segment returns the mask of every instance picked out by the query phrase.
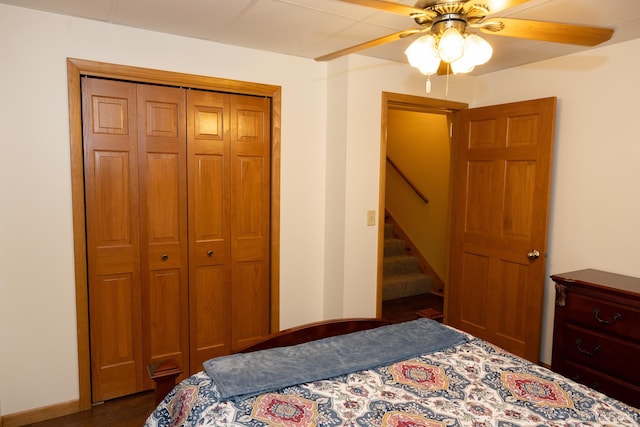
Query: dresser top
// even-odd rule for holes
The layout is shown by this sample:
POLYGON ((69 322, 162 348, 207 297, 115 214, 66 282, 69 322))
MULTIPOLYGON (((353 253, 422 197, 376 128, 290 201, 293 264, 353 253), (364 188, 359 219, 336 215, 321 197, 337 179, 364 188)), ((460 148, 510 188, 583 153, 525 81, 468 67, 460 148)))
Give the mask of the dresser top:
POLYGON ((585 269, 576 271, 552 275, 550 276, 554 281, 566 284, 574 283, 581 284, 593 285, 601 287, 617 289, 629 293, 640 293, 640 278, 613 273, 594 269, 585 269))

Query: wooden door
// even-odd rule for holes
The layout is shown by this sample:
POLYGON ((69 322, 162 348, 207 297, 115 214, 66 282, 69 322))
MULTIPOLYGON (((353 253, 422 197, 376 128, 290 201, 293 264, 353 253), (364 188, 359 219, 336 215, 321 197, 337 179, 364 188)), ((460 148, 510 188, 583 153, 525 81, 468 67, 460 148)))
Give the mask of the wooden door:
POLYGON ((186 373, 188 369, 188 309, 186 171, 186 141, 185 102, 183 89, 87 78, 83 82, 83 114, 84 124, 86 216, 88 249, 92 385, 92 400, 96 402, 149 389, 153 386, 145 371, 147 363, 172 358, 178 360, 186 373))
POLYGON ((87 78, 83 90, 83 108, 85 156, 92 374, 92 401, 100 401, 149 389, 153 386, 145 371, 146 364, 168 359, 177 359, 185 375, 201 370, 203 361, 251 344, 270 333, 270 98, 265 98, 87 78))
POLYGON ((230 209, 230 168, 229 95, 207 91, 190 90, 187 97, 188 125, 188 183, 189 227, 190 321, 190 353, 192 373, 202 369, 202 362, 214 357, 231 353, 231 320, 230 209))
POLYGON ((270 333, 270 273, 269 269, 270 225, 270 98, 239 95, 232 95, 230 102, 230 141, 231 195, 231 270, 231 293, 232 351, 252 344, 270 333))
MULTIPOLYGON (((169 359, 178 360, 185 376, 189 372, 188 275, 187 206, 185 89, 139 84, 137 88, 139 185, 140 204, 141 274, 143 359, 144 365, 169 359)), ((148 375, 143 375, 145 390, 153 385, 148 375)))
POLYGON ((190 278, 190 344, 192 373, 202 369, 202 362, 214 357, 226 354, 252 344, 270 333, 270 261, 269 252, 270 234, 270 102, 268 98, 190 90, 188 94, 188 158, 190 278))
POLYGON ((535 362, 539 360, 540 338, 544 292, 550 177, 556 98, 548 98, 467 110, 460 112, 460 135, 454 140, 453 217, 452 250, 450 260, 450 278, 447 297, 447 322, 453 326, 469 332, 520 356, 535 362))
POLYGON ((83 78, 82 84, 87 250, 91 352, 92 398, 94 402, 137 392, 142 389, 143 377, 141 290, 139 218, 136 84, 104 80, 83 78))

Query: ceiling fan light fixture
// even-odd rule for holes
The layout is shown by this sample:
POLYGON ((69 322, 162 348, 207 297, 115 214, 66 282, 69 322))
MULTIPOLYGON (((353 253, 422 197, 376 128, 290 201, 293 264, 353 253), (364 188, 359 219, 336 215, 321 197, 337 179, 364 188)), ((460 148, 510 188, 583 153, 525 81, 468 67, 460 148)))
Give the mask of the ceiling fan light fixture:
POLYGON ((490 44, 480 37, 472 33, 463 35, 457 28, 449 27, 444 31, 440 37, 430 34, 424 35, 414 41, 405 51, 408 61, 411 66, 419 69, 422 74, 427 75, 436 74, 441 61, 450 62, 452 73, 457 74, 471 72, 475 66, 486 63, 492 56, 493 50, 490 44))
POLYGON ((463 35, 456 29, 451 27, 444 31, 444 32, 440 38, 438 45, 438 54, 443 61, 450 63, 462 57, 464 53, 465 41, 463 35))
POLYGON ((613 28, 608 28, 524 19, 498 17, 493 14, 518 6, 528 0, 417 0, 414 7, 403 5, 407 0, 340 0, 344 2, 356 4, 412 17, 419 27, 407 29, 362 43, 316 58, 320 61, 329 60, 365 49, 418 34, 422 36, 411 44, 405 51, 409 63, 427 76, 427 92, 430 87, 429 75, 439 72, 441 61, 447 62, 446 74, 471 72, 475 66, 482 65, 491 59, 493 52, 491 45, 479 36, 470 33, 469 29, 478 29, 482 32, 502 36, 584 46, 595 46, 610 39, 614 32, 613 28))

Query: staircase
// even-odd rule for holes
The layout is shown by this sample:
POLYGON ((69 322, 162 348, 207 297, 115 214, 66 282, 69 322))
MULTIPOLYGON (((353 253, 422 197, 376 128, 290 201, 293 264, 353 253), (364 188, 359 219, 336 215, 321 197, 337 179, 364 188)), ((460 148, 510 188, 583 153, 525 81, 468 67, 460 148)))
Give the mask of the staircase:
POLYGON ((393 225, 385 222, 384 227, 383 287, 382 294, 382 300, 384 301, 424 294, 428 294, 433 286, 431 277, 421 272, 417 258, 411 255, 404 240, 395 237, 393 233, 393 225))

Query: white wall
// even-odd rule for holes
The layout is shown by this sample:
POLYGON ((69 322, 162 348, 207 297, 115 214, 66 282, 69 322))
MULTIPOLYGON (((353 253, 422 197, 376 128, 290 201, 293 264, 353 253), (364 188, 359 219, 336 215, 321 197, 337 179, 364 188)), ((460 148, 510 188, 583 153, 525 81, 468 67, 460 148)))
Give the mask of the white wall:
MULTIPOLYGON (((637 249, 640 236, 640 123, 638 116, 638 103, 640 99, 640 83, 637 76, 640 65, 640 39, 595 49, 590 52, 563 57, 477 78, 473 106, 488 105, 521 100, 554 96, 558 97, 555 150, 552 184, 547 275, 592 268, 633 276, 640 276, 640 256, 637 249)), ((552 330, 555 291, 551 280, 547 278, 541 358, 543 362, 551 363, 552 330)))

